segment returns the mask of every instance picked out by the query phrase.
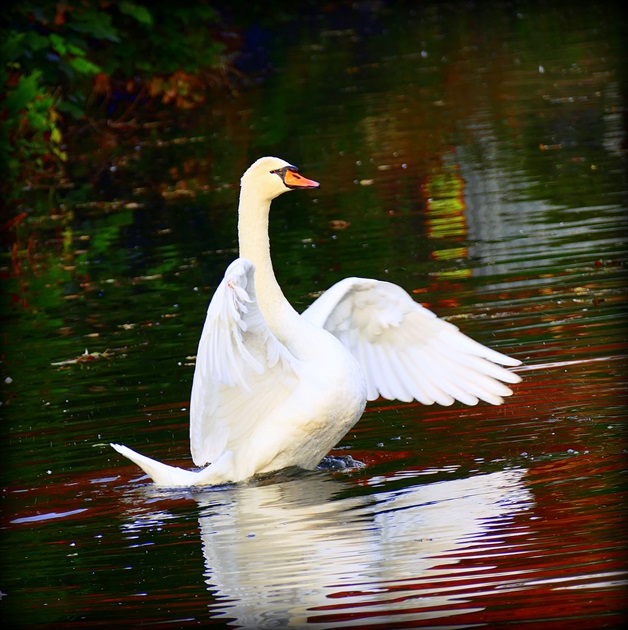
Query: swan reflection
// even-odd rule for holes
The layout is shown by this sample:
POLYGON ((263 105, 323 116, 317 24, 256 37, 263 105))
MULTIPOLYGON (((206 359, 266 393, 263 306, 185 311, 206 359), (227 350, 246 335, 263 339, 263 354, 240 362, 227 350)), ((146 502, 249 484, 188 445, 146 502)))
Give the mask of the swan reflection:
MULTIPOLYGON (((199 519, 207 586, 217 600, 211 606, 211 614, 247 628, 272 627, 363 627, 366 622, 381 623, 389 617, 396 622, 443 617, 474 611, 472 603, 465 605, 453 583, 460 553, 472 546, 504 545, 488 534, 531 505, 532 497, 522 482, 525 471, 514 469, 357 496, 345 496, 356 490, 322 473, 314 473, 270 485, 237 487, 193 495, 201 508, 199 519), (428 577, 429 584, 418 586, 416 581, 428 577)), ((469 569, 460 568, 458 578, 469 577, 469 569)))

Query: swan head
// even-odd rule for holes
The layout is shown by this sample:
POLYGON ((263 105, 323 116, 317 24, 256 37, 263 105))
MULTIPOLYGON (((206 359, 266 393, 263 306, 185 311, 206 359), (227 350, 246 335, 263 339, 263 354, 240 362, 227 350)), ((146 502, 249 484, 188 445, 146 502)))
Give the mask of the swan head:
POLYGON ((305 178, 298 173, 298 168, 282 159, 275 157, 262 157, 253 163, 241 177, 241 188, 255 188, 257 193, 269 199, 273 199, 281 194, 290 190, 302 188, 319 188, 320 184, 316 181, 305 178))

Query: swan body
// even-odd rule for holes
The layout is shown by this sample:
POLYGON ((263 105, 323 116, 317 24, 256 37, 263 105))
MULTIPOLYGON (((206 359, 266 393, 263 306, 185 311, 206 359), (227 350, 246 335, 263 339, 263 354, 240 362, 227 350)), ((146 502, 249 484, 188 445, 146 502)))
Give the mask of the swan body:
POLYGON ((273 273, 268 232, 269 211, 272 200, 290 189, 319 187, 318 183, 300 176, 294 166, 279 158, 267 157, 258 160, 242 175, 238 227, 240 257, 230 264, 210 303, 199 344, 192 387, 190 413, 190 442, 193 461, 201 470, 185 470, 156 461, 120 444, 111 446, 141 467, 159 487, 207 486, 242 481, 257 474, 294 466, 312 470, 361 417, 367 400, 383 398, 451 405, 455 399, 472 406, 482 400, 497 405, 513 392, 505 383, 518 383, 521 377, 501 366, 517 366, 521 362, 479 344, 419 304, 397 285, 372 279, 348 278, 335 284, 299 316, 284 296, 273 273))

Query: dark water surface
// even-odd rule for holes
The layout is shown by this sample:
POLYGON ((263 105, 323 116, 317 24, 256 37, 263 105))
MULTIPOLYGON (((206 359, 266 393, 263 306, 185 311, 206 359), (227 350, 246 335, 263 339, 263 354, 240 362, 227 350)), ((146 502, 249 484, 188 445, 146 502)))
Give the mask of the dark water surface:
POLYGON ((33 204, 51 203, 45 217, 20 223, 14 256, 4 255, 3 396, 2 617, 17 626, 33 628, 189 627, 452 628, 619 628, 626 619, 626 186, 623 25, 610 3, 554 8, 539 4, 486 2, 481 6, 429 2, 416 10, 323 15, 273 32, 253 28, 242 70, 264 78, 207 106, 195 135, 159 127, 134 144, 119 135, 113 158, 92 147, 84 163, 108 175, 87 203, 72 191, 64 200, 34 195, 33 204), (321 190, 285 195, 273 205, 271 233, 277 275, 289 299, 301 310, 323 289, 349 274, 395 281, 474 338, 524 361, 523 382, 503 407, 443 408, 376 400, 334 452, 362 460, 367 467, 353 472, 286 472, 245 485, 186 492, 159 491, 107 445, 119 441, 163 461, 188 467, 188 404, 197 344, 209 299, 236 251, 236 210, 238 177, 255 158, 268 153, 283 157, 323 184, 321 190))

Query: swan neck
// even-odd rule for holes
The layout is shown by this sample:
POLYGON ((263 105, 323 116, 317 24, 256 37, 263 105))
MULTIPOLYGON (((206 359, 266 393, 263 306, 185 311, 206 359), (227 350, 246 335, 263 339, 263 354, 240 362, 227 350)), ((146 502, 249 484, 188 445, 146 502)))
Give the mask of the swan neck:
POLYGON ((269 213, 272 199, 266 199, 255 194, 255 190, 250 190, 243 186, 240 195, 238 229, 239 245, 239 256, 249 260, 255 265, 255 284, 258 303, 269 325, 271 325, 273 317, 277 317, 287 307, 292 310, 285 298, 275 277, 270 253, 269 224, 269 213))

